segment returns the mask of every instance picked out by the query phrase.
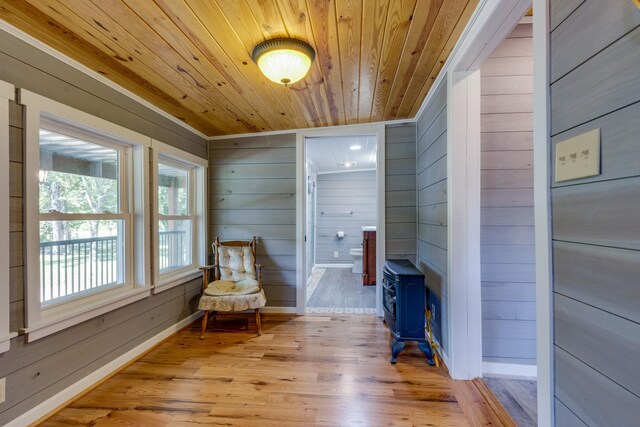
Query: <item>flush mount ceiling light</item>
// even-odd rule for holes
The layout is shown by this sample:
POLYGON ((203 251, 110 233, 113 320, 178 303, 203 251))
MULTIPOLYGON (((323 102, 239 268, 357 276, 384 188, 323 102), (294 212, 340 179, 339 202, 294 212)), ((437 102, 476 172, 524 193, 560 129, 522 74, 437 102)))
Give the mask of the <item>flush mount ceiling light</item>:
POLYGON ((315 56, 315 51, 309 44, 301 40, 285 38, 278 38, 265 41, 257 45, 253 50, 252 57, 264 75, 271 80, 275 82, 286 86, 302 79, 307 73, 315 56))
POLYGON ((359 145, 352 145, 354 146, 350 146, 350 150, 357 151, 355 150, 360 150, 362 147, 359 145))
POLYGON ((356 165, 356 162, 341 162, 343 163, 338 163, 339 166, 347 167, 351 167, 356 165))

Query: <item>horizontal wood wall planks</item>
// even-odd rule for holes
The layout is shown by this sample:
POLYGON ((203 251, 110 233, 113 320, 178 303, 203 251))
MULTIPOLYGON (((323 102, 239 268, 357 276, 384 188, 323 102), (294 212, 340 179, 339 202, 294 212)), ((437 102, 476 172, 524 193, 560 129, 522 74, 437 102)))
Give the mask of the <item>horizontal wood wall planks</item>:
POLYGON ((398 2, 351 0, 253 2, 249 1, 159 0, 155 2, 127 2, 123 0, 91 1, 79 3, 69 0, 28 0, 4 4, 0 9, 0 18, 125 88, 209 136, 359 123, 413 117, 477 5, 479 0, 415 0, 398 2), (262 41, 278 37, 291 37, 308 41, 316 49, 316 57, 308 76, 287 88, 265 79, 250 56, 253 48, 262 41))
POLYGON ((296 228, 295 219, 296 182, 295 175, 295 133, 279 135, 269 135, 209 142, 209 243, 218 237, 222 240, 246 240, 255 235, 258 239, 258 261, 264 265, 263 281, 269 306, 294 307, 296 298, 295 251, 296 228))
POLYGON ((425 274, 426 284, 430 292, 430 303, 435 306, 434 334, 444 349, 448 352, 448 327, 447 308, 448 282, 447 278, 448 268, 447 262, 448 234, 448 213, 449 208, 447 196, 447 94, 446 85, 442 84, 437 90, 417 122, 417 157, 416 162, 418 201, 417 265, 425 274))
POLYGON ((635 425, 640 415, 640 394, 638 372, 638 343, 640 331, 640 291, 637 285, 640 272, 640 229, 634 220, 639 198, 640 172, 638 165, 638 113, 640 106, 640 50, 640 11, 630 2, 604 2, 552 1, 551 14, 551 139, 550 144, 551 198, 553 229, 553 273, 555 335, 555 411, 557 424, 571 426, 596 425, 635 425), (596 176, 556 183, 552 174, 556 143, 594 129, 601 129, 601 173, 596 176), (603 360, 597 356, 598 348, 606 349, 603 360))
POLYGON ((536 334, 530 326, 535 319, 535 303, 527 301, 535 292, 535 248, 533 180, 533 97, 530 85, 533 73, 533 32, 531 24, 519 24, 495 50, 481 68, 483 91, 481 98, 481 217, 480 240, 481 244, 482 316, 484 328, 483 341, 483 361, 536 364, 536 334), (514 325, 513 334, 509 336, 500 335, 505 326, 514 325))

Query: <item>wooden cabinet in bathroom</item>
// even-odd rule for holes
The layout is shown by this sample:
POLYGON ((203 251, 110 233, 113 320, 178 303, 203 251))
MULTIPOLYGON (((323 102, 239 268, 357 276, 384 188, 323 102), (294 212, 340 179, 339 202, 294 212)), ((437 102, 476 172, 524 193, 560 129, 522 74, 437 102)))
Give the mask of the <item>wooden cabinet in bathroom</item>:
POLYGON ((363 286, 376 285, 376 231, 363 231, 363 261, 362 259, 363 267, 363 286))

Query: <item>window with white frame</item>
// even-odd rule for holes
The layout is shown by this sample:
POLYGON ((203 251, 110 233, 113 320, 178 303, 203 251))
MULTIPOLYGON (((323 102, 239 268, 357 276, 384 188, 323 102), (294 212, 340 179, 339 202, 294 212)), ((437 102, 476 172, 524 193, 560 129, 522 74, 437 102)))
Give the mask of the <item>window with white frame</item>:
MULTIPOLYGON (((0 158, 2 162, 0 166, 0 245, 9 248, 10 242, 10 173, 9 161, 10 157, 9 140, 9 101, 14 99, 14 86, 0 80, 0 158)), ((17 333, 10 331, 10 272, 9 255, 0 256, 0 353, 8 351, 10 347, 10 341, 17 333)))
POLYGON ((154 140, 152 144, 155 191, 154 198, 154 263, 155 279, 154 287, 156 292, 181 284, 191 276, 196 277, 200 274, 198 267, 205 263, 206 228, 204 207, 205 199, 205 176, 206 160, 202 159, 163 143, 154 140))
POLYGON ((27 107, 27 137, 25 166, 27 245, 27 315, 25 331, 30 341, 150 295, 148 258, 145 254, 149 239, 145 230, 148 202, 147 189, 149 138, 106 121, 23 90, 20 99, 27 107))

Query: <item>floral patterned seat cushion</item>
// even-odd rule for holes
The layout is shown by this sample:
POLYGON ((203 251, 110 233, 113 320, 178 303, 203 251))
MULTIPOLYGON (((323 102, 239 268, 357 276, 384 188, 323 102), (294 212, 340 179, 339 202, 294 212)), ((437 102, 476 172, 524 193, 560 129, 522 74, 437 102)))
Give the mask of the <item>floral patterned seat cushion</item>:
POLYGON ((199 310, 210 310, 224 312, 250 310, 265 307, 266 303, 266 299, 263 289, 258 292, 246 295, 236 295, 214 296, 203 295, 200 299, 199 304, 199 310))
POLYGON ((255 293, 260 290, 257 280, 249 279, 236 281, 218 280, 210 283, 204 292, 205 295, 212 296, 237 295, 245 295, 255 293))

